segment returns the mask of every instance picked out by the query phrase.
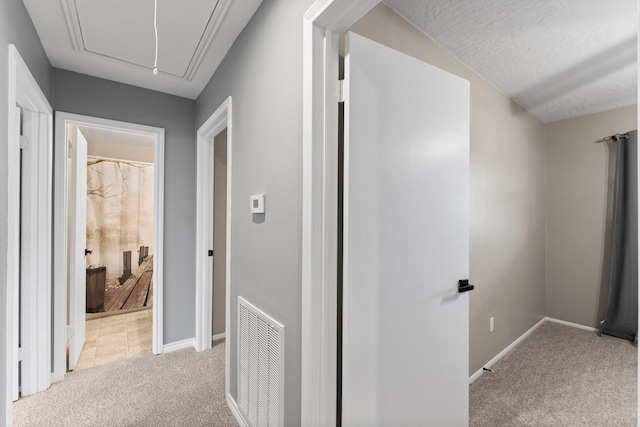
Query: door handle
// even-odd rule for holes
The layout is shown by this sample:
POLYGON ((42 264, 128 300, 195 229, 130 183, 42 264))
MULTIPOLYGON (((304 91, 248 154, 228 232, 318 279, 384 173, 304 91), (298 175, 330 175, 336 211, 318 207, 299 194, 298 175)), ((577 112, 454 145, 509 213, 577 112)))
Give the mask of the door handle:
POLYGON ((474 285, 470 284, 468 279, 463 279, 465 280, 459 280, 458 292, 461 293, 470 291, 474 289, 474 285))
POLYGON ((88 254, 92 254, 92 250, 85 249, 84 254, 86 257, 88 254))

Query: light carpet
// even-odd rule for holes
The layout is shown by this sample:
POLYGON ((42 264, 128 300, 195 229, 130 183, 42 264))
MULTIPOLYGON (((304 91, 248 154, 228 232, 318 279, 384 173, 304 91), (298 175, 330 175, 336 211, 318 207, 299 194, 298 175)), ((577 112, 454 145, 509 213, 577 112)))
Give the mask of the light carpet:
POLYGON ((470 386, 470 423, 471 427, 526 426, 632 427, 637 425, 637 349, 632 342, 604 335, 600 337, 595 333, 546 321, 514 349, 492 367, 494 373, 486 372, 470 386))
POLYGON ((14 423, 15 427, 32 426, 88 426, 238 426, 226 403, 224 390, 225 384, 224 372, 225 344, 221 341, 214 344, 213 349, 198 353, 191 348, 161 355, 145 354, 109 364, 68 374, 63 382, 52 385, 50 389, 41 393, 21 399, 14 403, 14 423))

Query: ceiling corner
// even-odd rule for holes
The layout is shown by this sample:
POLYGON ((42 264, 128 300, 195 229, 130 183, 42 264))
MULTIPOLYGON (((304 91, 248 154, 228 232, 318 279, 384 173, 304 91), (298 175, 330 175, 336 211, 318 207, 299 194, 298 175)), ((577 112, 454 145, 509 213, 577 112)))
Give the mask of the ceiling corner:
POLYGON ((77 6, 75 0, 60 0, 61 5, 70 39, 74 50, 79 52, 84 50, 84 44, 82 38, 82 34, 77 11, 77 6))

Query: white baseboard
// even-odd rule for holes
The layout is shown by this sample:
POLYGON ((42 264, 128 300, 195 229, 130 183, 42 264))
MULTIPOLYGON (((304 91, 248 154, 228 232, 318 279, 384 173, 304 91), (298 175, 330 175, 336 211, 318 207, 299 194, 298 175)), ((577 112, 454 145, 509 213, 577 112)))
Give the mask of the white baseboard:
POLYGON ((233 398, 229 393, 227 393, 226 398, 227 404, 230 410, 238 422, 241 427, 250 427, 249 423, 245 419, 242 415, 237 405, 237 404, 233 398))
POLYGON ((173 342, 174 343, 165 344, 163 348, 163 353, 167 353, 192 347, 195 347, 195 338, 190 338, 179 341, 173 342))
POLYGON ((593 332, 597 332, 598 330, 599 329, 595 328, 575 323, 557 319, 548 317, 545 317, 544 321, 545 320, 556 323, 572 327, 589 331, 593 332))
POLYGON ((541 325, 548 319, 545 317, 538 322, 513 342, 494 357, 481 368, 472 375, 469 379, 469 384, 473 383, 476 380, 483 374, 483 368, 489 368, 497 362, 521 342, 541 325))
POLYGON ((217 334, 213 335, 212 336, 212 341, 220 340, 221 339, 225 339, 226 335, 226 333, 225 332, 217 334))
POLYGON ((541 325, 547 321, 556 323, 592 332, 597 332, 598 329, 571 322, 548 317, 545 317, 537 323, 498 354, 472 375, 469 379, 469 384, 473 383, 476 380, 484 373, 483 368, 489 368, 497 362, 541 325))

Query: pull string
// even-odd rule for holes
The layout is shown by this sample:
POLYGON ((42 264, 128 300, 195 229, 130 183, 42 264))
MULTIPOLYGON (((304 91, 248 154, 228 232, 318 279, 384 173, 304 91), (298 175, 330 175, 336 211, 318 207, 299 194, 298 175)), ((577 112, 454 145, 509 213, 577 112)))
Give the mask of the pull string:
POLYGON ((154 0, 154 20, 155 42, 155 57, 153 71, 153 75, 158 75, 157 61, 158 59, 158 40, 157 19, 157 0, 154 0))

